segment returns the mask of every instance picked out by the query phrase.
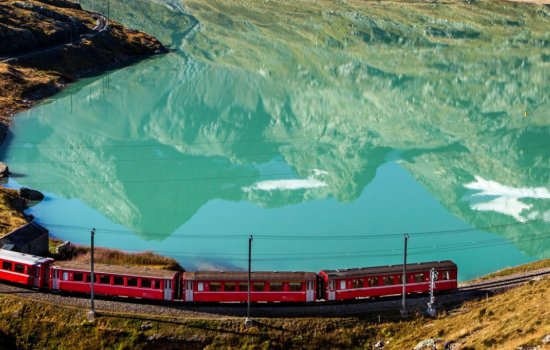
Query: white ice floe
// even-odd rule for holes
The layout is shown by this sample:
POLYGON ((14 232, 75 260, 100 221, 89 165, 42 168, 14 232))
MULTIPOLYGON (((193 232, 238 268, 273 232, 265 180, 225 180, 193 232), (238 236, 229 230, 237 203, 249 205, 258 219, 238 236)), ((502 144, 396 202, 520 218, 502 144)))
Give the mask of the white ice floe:
POLYGON ((312 175, 305 179, 285 179, 271 180, 261 181, 257 182, 251 186, 243 187, 244 192, 249 192, 254 190, 263 191, 288 190, 288 191, 299 190, 304 190, 311 189, 320 188, 328 186, 327 183, 316 178, 317 177, 329 174, 325 171, 317 169, 313 169, 313 175, 312 175))
POLYGON ((252 190, 267 191, 282 190, 292 190, 311 189, 323 187, 327 186, 327 183, 313 178, 311 176, 306 179, 292 179, 274 180, 270 180, 258 182, 251 186, 243 188, 244 192, 248 192, 252 190))
POLYGON ((481 192, 474 194, 477 196, 502 196, 516 198, 550 199, 550 192, 545 187, 529 188, 516 188, 503 185, 494 181, 486 180, 479 176, 475 176, 476 181, 466 184, 465 187, 474 190, 478 190, 481 192))
MULTIPOLYGON (((491 211, 510 216, 520 222, 526 222, 526 217, 521 215, 523 211, 531 209, 533 205, 525 203, 519 200, 523 198, 538 199, 550 199, 550 191, 544 187, 528 188, 517 188, 506 186, 494 181, 487 180, 479 176, 475 176, 475 181, 464 185, 468 189, 479 191, 471 196, 483 196, 494 197, 485 202, 472 204, 471 208, 475 210, 484 211, 491 211)), ((532 212, 527 214, 527 218, 531 220, 542 216, 537 212, 532 212)), ((545 213, 542 217, 544 220, 548 221, 545 213)))
POLYGON ((482 211, 492 211, 500 213, 506 215, 511 216, 520 222, 524 222, 527 220, 519 214, 524 210, 529 209, 533 206, 524 203, 520 201, 516 198, 506 197, 499 197, 491 201, 483 203, 479 203, 472 205, 472 209, 482 211))

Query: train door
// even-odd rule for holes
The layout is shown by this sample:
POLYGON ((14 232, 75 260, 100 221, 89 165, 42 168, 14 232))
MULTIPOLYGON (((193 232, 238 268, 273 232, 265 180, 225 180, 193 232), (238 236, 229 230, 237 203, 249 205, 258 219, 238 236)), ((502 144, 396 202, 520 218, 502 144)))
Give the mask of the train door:
POLYGON ((328 286, 328 296, 327 294, 328 300, 335 300, 335 280, 330 280, 328 286))
POLYGON ((35 288, 39 288, 42 286, 40 285, 41 279, 41 270, 40 265, 34 265, 33 267, 29 266, 30 270, 31 268, 31 273, 28 274, 33 276, 34 283, 33 284, 35 288))
POLYGON ((168 301, 172 300, 172 280, 168 279, 167 278, 164 282, 164 300, 168 300, 168 301))
POLYGON ((312 281, 307 281, 306 286, 306 301, 309 302, 315 301, 315 295, 314 286, 314 282, 312 281))
POLYGON ((52 269, 52 289, 55 290, 59 290, 59 270, 57 269, 52 269))
POLYGON ((193 301, 193 281, 185 281, 186 285, 185 292, 185 301, 193 301))

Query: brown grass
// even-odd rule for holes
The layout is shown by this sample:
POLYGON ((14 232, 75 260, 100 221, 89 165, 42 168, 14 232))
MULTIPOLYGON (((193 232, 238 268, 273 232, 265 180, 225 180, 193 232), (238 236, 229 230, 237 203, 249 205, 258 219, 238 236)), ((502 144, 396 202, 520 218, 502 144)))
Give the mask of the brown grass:
POLYGON ((27 223, 27 221, 22 213, 22 206, 24 205, 24 201, 19 197, 16 191, 0 187, 0 236, 1 236, 14 230, 27 223))
MULTIPOLYGON (((133 266, 140 266, 152 268, 175 270, 183 271, 183 269, 176 260, 150 252, 128 253, 122 251, 103 248, 96 248, 94 251, 94 261, 97 263, 114 265, 133 266)), ((90 262, 90 249, 87 247, 78 247, 76 250, 76 255, 73 259, 74 261, 85 262, 90 262)))
POLYGON ((544 259, 537 261, 521 265, 515 267, 507 268, 495 272, 474 280, 472 282, 485 280, 499 277, 503 277, 521 273, 530 272, 538 270, 550 268, 550 259, 544 259))

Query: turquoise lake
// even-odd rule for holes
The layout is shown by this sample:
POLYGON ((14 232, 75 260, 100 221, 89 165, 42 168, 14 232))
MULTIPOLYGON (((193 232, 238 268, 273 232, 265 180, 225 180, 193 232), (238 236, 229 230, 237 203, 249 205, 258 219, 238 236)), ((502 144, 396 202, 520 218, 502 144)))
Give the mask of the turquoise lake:
MULTIPOLYGON (((42 190, 47 199, 27 210, 56 237, 80 244, 89 244, 91 228, 96 228, 96 245, 132 251, 148 250, 176 258, 187 269, 246 269, 248 237, 253 234, 253 270, 315 270, 402 263, 404 233, 409 234, 408 262, 452 259, 458 264, 461 280, 550 256, 550 30, 550 9, 520 6, 509 12, 505 21, 496 23, 488 4, 469 20, 468 7, 461 18, 444 18, 432 10, 399 20, 355 8, 335 8, 328 21, 326 12, 312 8, 305 21, 292 17, 270 28, 259 14, 270 14, 263 3, 261 13, 237 11, 228 16, 192 2, 142 1, 111 1, 111 16, 127 25, 153 34, 173 50, 168 54, 148 59, 126 68, 76 82, 57 95, 16 116, 0 155, 14 174, 7 186, 42 190)), ((104 2, 81 1, 86 8, 104 11, 104 2)))

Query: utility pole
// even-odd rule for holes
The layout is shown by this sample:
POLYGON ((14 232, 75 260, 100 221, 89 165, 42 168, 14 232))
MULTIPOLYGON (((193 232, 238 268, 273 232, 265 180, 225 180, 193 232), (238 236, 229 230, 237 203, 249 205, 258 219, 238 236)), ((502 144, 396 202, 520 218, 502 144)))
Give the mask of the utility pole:
POLYGON ((248 328, 252 326, 253 322, 250 315, 251 311, 251 257, 252 243, 253 237, 251 234, 248 241, 248 291, 247 312, 247 316, 245 322, 245 327, 248 328))
POLYGON ((91 276, 90 283, 91 308, 87 315, 87 318, 89 322, 93 322, 95 318, 94 294, 94 242, 95 228, 93 228, 91 232, 91 267, 90 274, 91 272, 90 278, 91 276))
POLYGON ((435 291, 436 286, 435 282, 437 278, 438 274, 434 267, 430 271, 430 299, 426 313, 431 317, 435 317, 436 315, 436 310, 434 306, 435 302, 434 289, 435 291))
POLYGON ((404 259, 403 264, 402 285, 402 304, 401 315, 405 317, 408 313, 406 307, 406 282, 407 282, 406 278, 407 250, 407 245, 409 236, 408 234, 404 234, 404 256, 403 254, 404 259))

